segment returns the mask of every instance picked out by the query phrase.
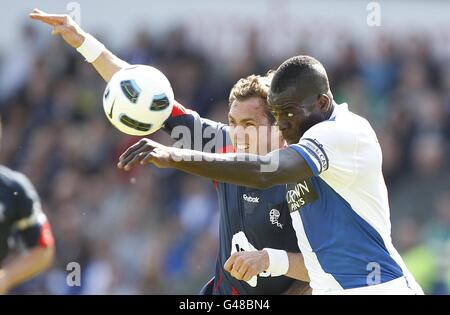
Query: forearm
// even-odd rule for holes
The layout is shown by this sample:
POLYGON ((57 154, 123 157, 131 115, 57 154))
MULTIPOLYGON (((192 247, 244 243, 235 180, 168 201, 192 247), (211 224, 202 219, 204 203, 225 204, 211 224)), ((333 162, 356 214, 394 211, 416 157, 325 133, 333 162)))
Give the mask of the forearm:
POLYGON ((169 167, 175 168, 191 174, 208 178, 213 180, 261 189, 265 189, 275 185, 294 183, 311 177, 312 173, 304 160, 293 150, 288 148, 273 151, 264 156, 238 153, 236 154, 216 154, 200 152, 189 150, 170 149, 172 157, 176 157, 176 160, 170 158, 169 167))
POLYGON ((304 263, 303 255, 300 253, 292 253, 288 252, 289 263, 289 267, 288 271, 286 274, 287 278, 288 277, 307 282, 311 281, 310 280, 308 273, 308 272, 304 263))
POLYGON ((12 260, 5 266, 1 270, 4 277, 6 277, 9 289, 31 278, 49 267, 53 260, 54 255, 54 251, 53 247, 43 248, 39 247, 35 247, 26 252, 24 255, 19 256, 12 260))
MULTIPOLYGON (((95 69, 102 77, 107 83, 115 73, 124 68, 130 66, 129 64, 115 55, 110 51, 101 43, 96 39, 92 41, 98 44, 93 46, 98 47, 99 50, 101 47, 101 52, 99 56, 94 60, 91 63, 95 69)), ((83 45, 86 40, 90 38, 91 42, 93 37, 89 37, 90 35, 79 29, 77 35, 78 37, 76 43, 72 43, 74 48, 79 49, 83 45)))
POLYGON ((309 281, 309 277, 303 259, 302 254, 298 252, 291 253, 281 249, 265 248, 257 251, 242 251, 233 253, 224 264, 224 269, 228 272, 235 278, 239 280, 249 281, 253 277, 263 272, 267 273, 272 277, 287 276, 300 281, 293 281, 292 284, 284 294, 310 294, 309 281))
POLYGON ((306 267, 304 263, 303 256, 300 252, 288 252, 281 249, 265 248, 260 252, 264 255, 262 257, 263 265, 266 270, 270 272, 272 276, 278 276, 282 275, 302 281, 308 282, 310 281, 308 273, 306 267))
POLYGON ((108 82, 115 73, 124 68, 131 65, 121 59, 105 48, 101 54, 92 64, 96 71, 101 75, 104 80, 108 82))
POLYGON ((179 150, 172 159, 171 166, 175 168, 191 174, 204 177, 213 180, 262 189, 271 186, 265 174, 262 170, 264 165, 268 165, 267 158, 260 156, 244 154, 214 154, 194 151, 192 150, 179 150))
POLYGON ((161 168, 172 167, 191 174, 223 182, 261 189, 265 189, 275 185, 294 183, 311 177, 312 173, 304 160, 292 149, 281 149, 273 151, 264 156, 238 153, 232 154, 216 154, 165 146, 149 139, 142 139, 130 147, 120 156, 118 166, 128 171, 138 164, 145 164, 152 163, 156 166, 161 168))
POLYGON ((310 295, 312 294, 312 290, 308 282, 300 281, 296 280, 298 281, 293 281, 293 282, 289 288, 282 294, 284 295, 310 295))

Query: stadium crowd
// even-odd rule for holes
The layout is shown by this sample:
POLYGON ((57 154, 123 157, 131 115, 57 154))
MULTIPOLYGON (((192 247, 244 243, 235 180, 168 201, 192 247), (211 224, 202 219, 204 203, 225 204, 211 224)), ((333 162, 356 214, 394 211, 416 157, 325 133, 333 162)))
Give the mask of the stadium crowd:
MULTIPOLYGON (((56 239, 56 262, 48 272, 17 288, 11 293, 49 294, 195 294, 213 273, 217 254, 218 216, 216 195, 212 183, 171 170, 142 167, 127 174, 116 167, 119 154, 138 139, 121 134, 110 125, 104 115, 101 101, 105 84, 88 63, 60 40, 41 35, 29 25, 23 29, 22 49, 13 56, 0 55, 0 110, 3 133, 0 155, 1 164, 26 173, 38 189, 56 239), (72 261, 81 265, 81 287, 66 285, 67 265, 72 261)), ((393 240, 411 271, 427 294, 450 294, 450 163, 449 157, 450 131, 450 60, 437 57, 426 38, 412 35, 399 42, 388 36, 378 37, 376 53, 369 54, 349 35, 341 41, 333 58, 320 60, 325 64, 338 102, 347 102, 352 110, 369 119, 377 132, 383 151, 384 161, 383 168, 390 196, 393 240)), ((243 59, 227 66, 190 43, 183 28, 178 27, 159 40, 151 32, 139 31, 128 48, 113 52, 130 63, 154 65, 163 71, 172 83, 177 101, 207 117, 226 122, 228 92, 236 80, 251 73, 263 74, 286 58, 270 58, 259 53, 257 42, 265 39, 251 32, 243 59)), ((294 54, 316 55, 313 43, 302 43, 294 54)), ((169 136, 160 131, 150 137, 170 144, 169 136)))

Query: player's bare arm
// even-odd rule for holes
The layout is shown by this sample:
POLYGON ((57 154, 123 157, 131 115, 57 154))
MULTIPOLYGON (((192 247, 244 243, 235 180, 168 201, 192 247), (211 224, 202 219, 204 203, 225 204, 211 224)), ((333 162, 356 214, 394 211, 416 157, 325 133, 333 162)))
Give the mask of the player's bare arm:
MULTIPOLYGON (((38 9, 34 9, 29 15, 31 19, 40 21, 53 27, 52 35, 60 35, 67 44, 76 49, 80 47, 86 39, 90 35, 81 28, 69 15, 55 14, 50 14, 38 9)), ((103 46, 102 51, 98 58, 91 62, 96 71, 100 74, 105 81, 109 82, 113 75, 122 69, 129 67, 130 64, 116 56, 109 50, 103 46)))
POLYGON ((37 246, 27 251, 24 255, 22 255, 14 258, 2 268, 0 270, 0 294, 4 294, 17 285, 29 279, 47 269, 53 261, 54 253, 54 246, 43 247, 37 246))
POLYGON ((312 173, 309 167, 302 157, 292 149, 288 148, 274 151, 264 156, 259 156, 247 154, 217 154, 201 152, 164 146, 154 141, 147 139, 143 139, 129 148, 120 156, 119 160, 118 167, 128 170, 140 164, 146 164, 151 163, 158 167, 163 168, 169 167, 178 169, 191 174, 223 182, 263 189, 276 185, 297 182, 312 177, 312 173), (276 171, 261 171, 272 167, 276 167, 276 171))
MULTIPOLYGON (((69 15, 50 14, 35 8, 29 15, 31 19, 37 20, 47 24, 53 27, 52 35, 60 35, 64 40, 68 44, 75 49, 80 47, 86 39, 88 35, 69 15)), ((116 56, 106 48, 103 48, 103 50, 97 59, 92 62, 92 64, 96 70, 102 77, 105 81, 109 81, 114 74, 121 69, 129 66, 129 64, 116 56)))
POLYGON ((312 295, 312 289, 309 284, 309 282, 299 281, 294 281, 290 287, 284 292, 283 291, 283 295, 312 295))
MULTIPOLYGON (((239 280, 248 281, 253 277, 269 269, 270 260, 269 262, 269 256, 266 250, 260 250, 258 251, 243 251, 232 254, 225 264, 224 269, 230 273, 234 277, 239 280)), ((301 253, 292 253, 288 252, 289 268, 285 275, 292 278, 303 281, 308 282, 310 281, 307 270, 304 263, 303 257, 301 253)))

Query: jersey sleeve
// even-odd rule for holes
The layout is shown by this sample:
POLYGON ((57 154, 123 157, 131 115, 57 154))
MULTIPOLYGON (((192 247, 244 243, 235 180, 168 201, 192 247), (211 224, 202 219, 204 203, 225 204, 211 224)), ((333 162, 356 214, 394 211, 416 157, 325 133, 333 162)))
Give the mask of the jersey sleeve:
POLYGON ((38 246, 43 247, 48 247, 53 245, 54 241, 50 226, 46 216, 42 210, 41 203, 35 189, 31 183, 26 177, 21 175, 18 179, 15 194, 15 212, 13 225, 13 229, 27 248, 30 248, 38 246))
POLYGON ((177 141, 175 146, 204 152, 217 153, 223 148, 230 144, 230 140, 228 134, 228 126, 224 124, 203 118, 196 112, 185 107, 177 102, 175 102, 171 115, 165 123, 163 129, 170 134, 171 138, 177 141))
POLYGON ((355 178, 357 161, 360 157, 356 154, 357 144, 357 138, 354 132, 349 128, 343 128, 333 121, 325 121, 310 128, 302 137, 298 143, 289 146, 302 156, 311 170, 314 176, 324 177, 328 178, 332 177, 334 181, 338 181, 343 185, 349 184, 355 178))

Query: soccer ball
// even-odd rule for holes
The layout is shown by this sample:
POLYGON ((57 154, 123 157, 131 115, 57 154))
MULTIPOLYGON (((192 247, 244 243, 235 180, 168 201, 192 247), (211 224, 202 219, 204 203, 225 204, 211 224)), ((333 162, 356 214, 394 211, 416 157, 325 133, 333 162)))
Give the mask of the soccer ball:
POLYGON ((103 96, 103 105, 106 116, 113 126, 124 133, 135 136, 143 136, 151 134, 160 129, 171 114, 174 102, 174 94, 169 81, 163 73, 154 67, 143 65, 135 65, 122 69, 113 75, 106 87, 103 96))

